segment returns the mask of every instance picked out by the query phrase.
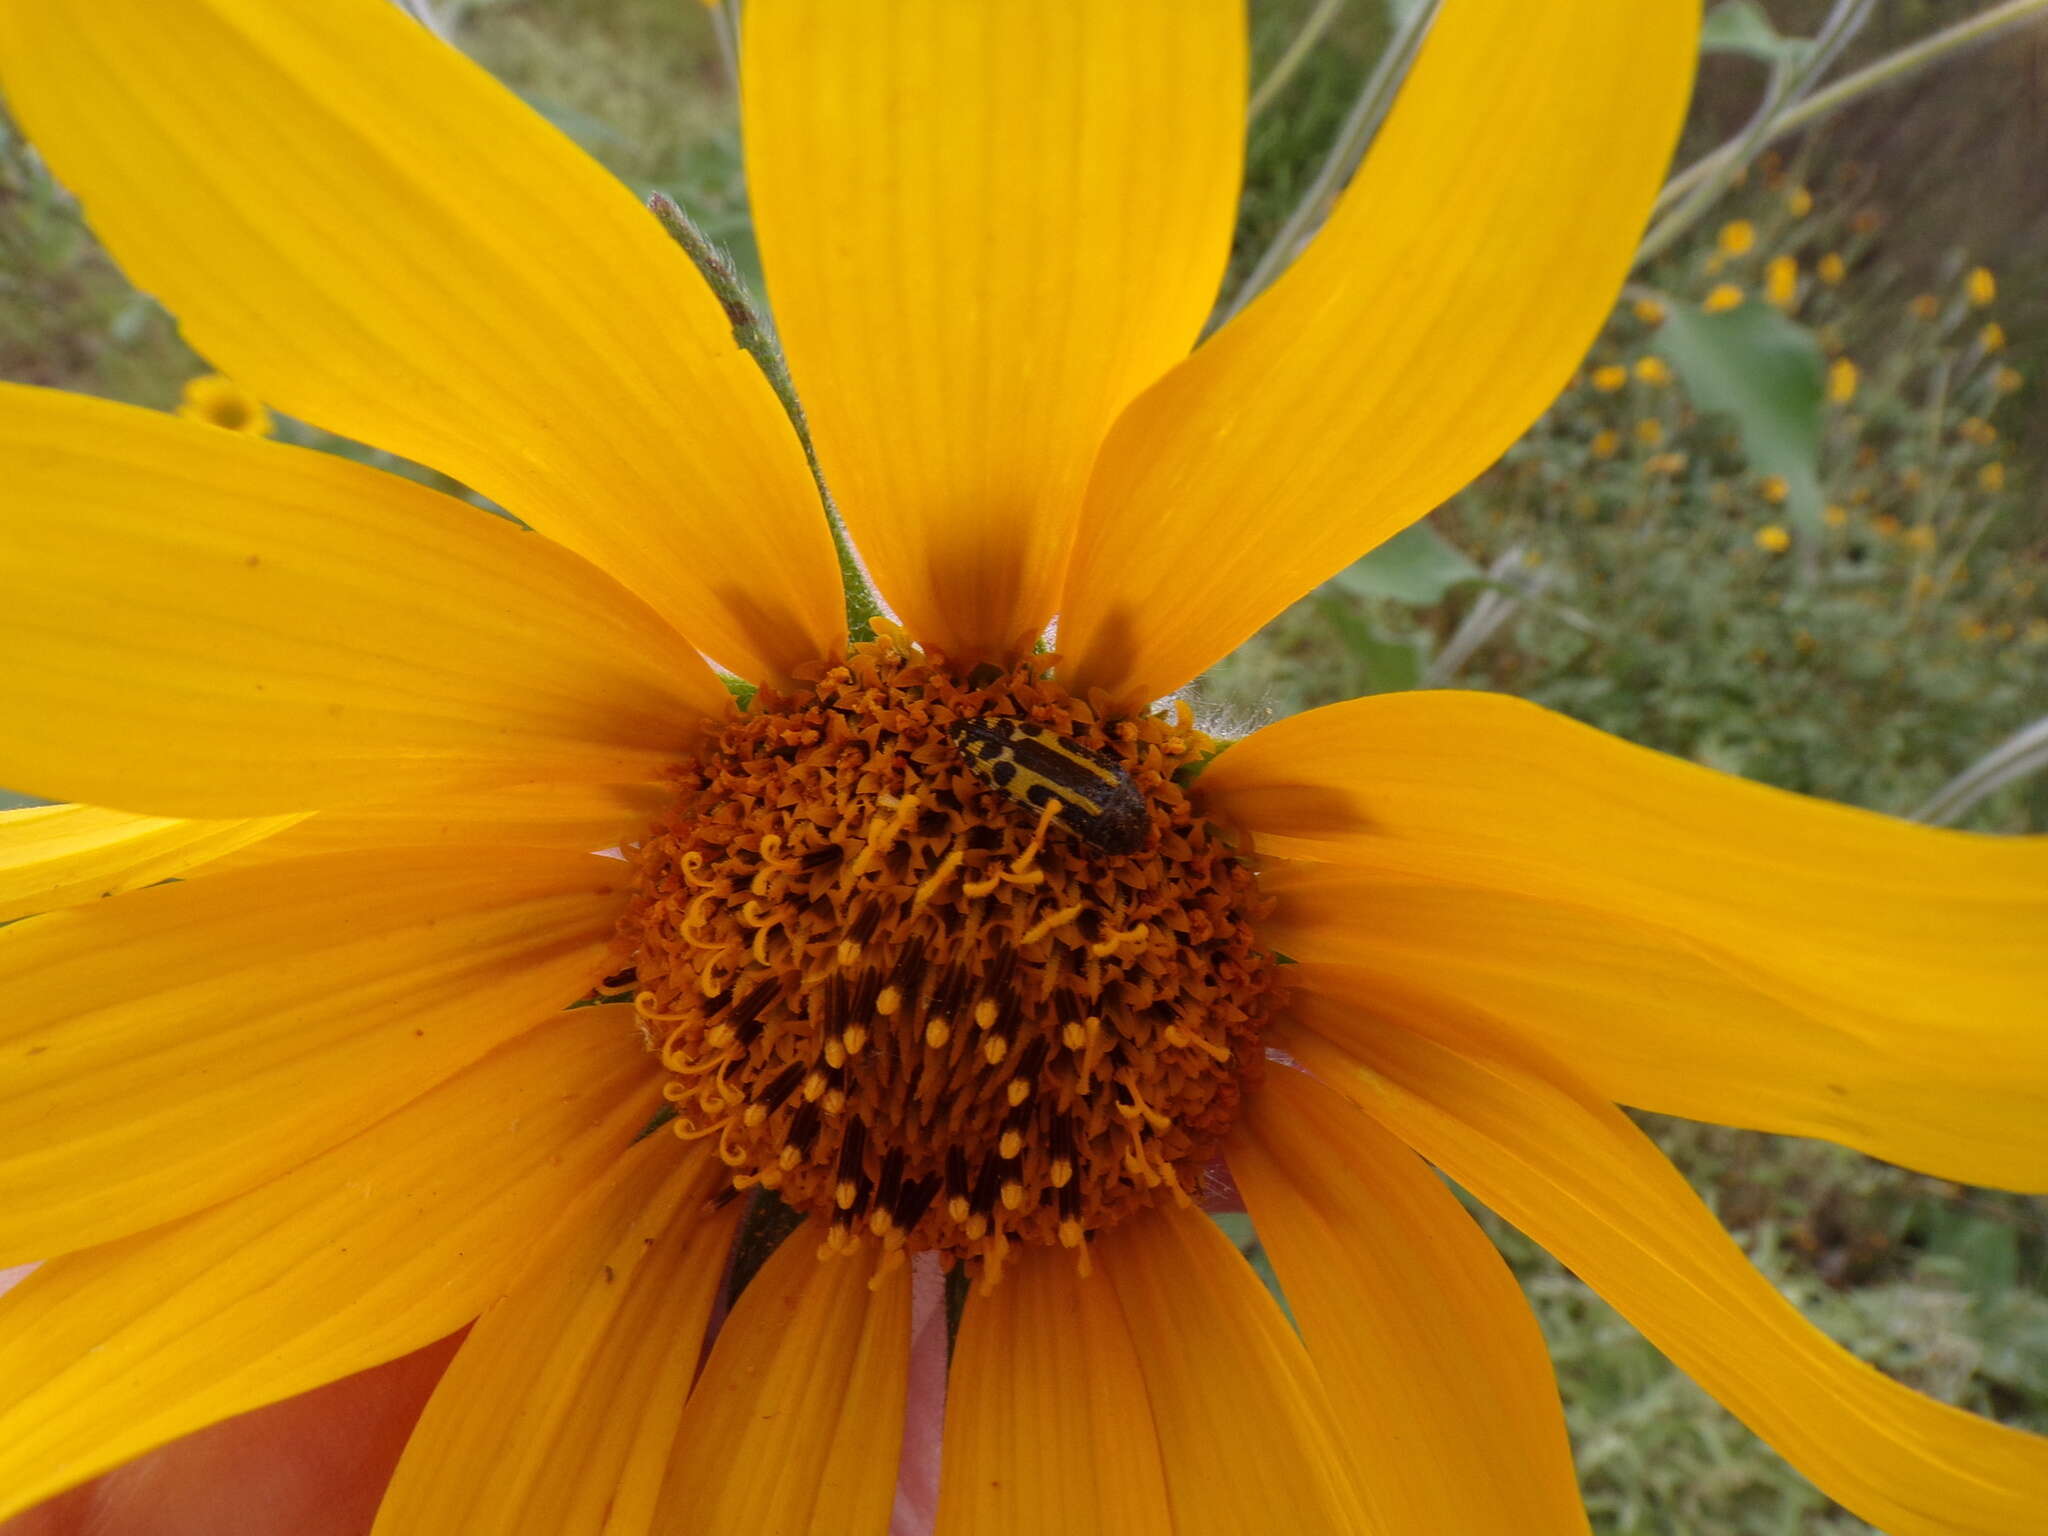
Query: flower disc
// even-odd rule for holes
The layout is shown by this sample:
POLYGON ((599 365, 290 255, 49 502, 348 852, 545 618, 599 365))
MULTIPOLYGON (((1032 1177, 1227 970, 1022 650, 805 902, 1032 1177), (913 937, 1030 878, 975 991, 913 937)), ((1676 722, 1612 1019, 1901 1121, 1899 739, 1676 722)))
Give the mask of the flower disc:
POLYGON ((1253 933, 1260 904, 1251 874, 1173 779, 1207 741, 1156 716, 1110 720, 1046 676, 1048 657, 959 680, 940 660, 885 637, 794 693, 760 692, 679 771, 676 803, 643 844, 639 889, 625 931, 636 950, 637 1008, 672 1077, 666 1088, 682 1136, 713 1138, 738 1187, 761 1186, 830 1223, 830 1248, 845 1251, 870 1232, 888 1252, 931 1249, 996 1277, 1011 1241, 1083 1246, 1089 1236, 1163 1197, 1186 1201, 1262 1060, 1261 1031, 1275 1001, 1277 966, 1253 933))

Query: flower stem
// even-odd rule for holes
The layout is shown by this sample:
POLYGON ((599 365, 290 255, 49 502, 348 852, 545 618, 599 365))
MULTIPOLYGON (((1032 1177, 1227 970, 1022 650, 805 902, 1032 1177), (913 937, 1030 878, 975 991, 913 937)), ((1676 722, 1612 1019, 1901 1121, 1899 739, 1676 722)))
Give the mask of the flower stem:
POLYGON ((1855 100, 1898 83, 1960 51, 1985 42, 2048 11, 2048 0, 2009 0, 1899 50, 1787 107, 1772 119, 1756 143, 1744 146, 1741 135, 1704 156, 1671 180, 1660 194, 1660 204, 1684 197, 1702 182, 1740 164, 1742 157, 1772 141, 1821 120, 1855 100))
POLYGON ((1436 0, 1426 0, 1412 11, 1393 36, 1360 93, 1309 187, 1213 324, 1220 326, 1266 288, 1306 245, 1326 216, 1334 198, 1354 171, 1384 119, 1436 13, 1436 0))
MULTIPOLYGON (((1658 205, 1674 201, 1678 204, 1649 230, 1637 252, 1636 263, 1641 267, 1663 252, 1718 200, 1736 171, 1776 133, 1779 125, 1867 20, 1875 0, 1838 0, 1802 57, 1781 58, 1774 64, 1762 103, 1742 130, 1701 162, 1707 169, 1682 192, 1673 192, 1678 177, 1659 194, 1658 205)), ((1685 175, 1700 169, 1696 164, 1685 175)))
POLYGON ((1321 0, 1316 9, 1311 13, 1254 91, 1247 106, 1247 121, 1256 120, 1286 86, 1342 10, 1344 0, 1321 0))
POLYGON ((773 333, 729 258, 666 193, 654 192, 647 204, 668 234, 684 250, 725 311, 735 342, 752 356, 773 389, 797 435, 830 526, 840 564, 848 630, 856 643, 874 639, 870 622, 884 612, 829 491, 784 357, 773 333))

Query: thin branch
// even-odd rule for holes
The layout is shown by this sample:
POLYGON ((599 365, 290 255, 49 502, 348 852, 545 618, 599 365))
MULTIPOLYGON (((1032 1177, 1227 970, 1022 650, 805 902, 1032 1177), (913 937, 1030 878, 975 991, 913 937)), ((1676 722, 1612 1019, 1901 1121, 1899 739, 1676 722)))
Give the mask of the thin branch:
POLYGON ((1425 0, 1402 22, 1366 82, 1309 187, 1215 323, 1220 324, 1238 312, 1273 281, 1307 243, 1326 216, 1330 204, 1360 162, 1409 69, 1436 14, 1438 0, 1425 0))
POLYGON ((1256 120, 1286 86, 1341 12, 1345 0, 1320 0, 1281 56, 1277 59, 1251 96, 1247 109, 1247 121, 1256 120))
POLYGON ((1666 184, 1659 197, 1660 206, 1684 197, 1703 181, 1740 164, 1746 156, 1770 142, 1818 122, 1856 99, 1889 87, 1964 50, 1977 46, 2048 12, 2048 0, 2010 0, 1898 51, 1812 94, 1774 119, 1761 140, 1744 148, 1740 135, 1705 155, 1666 184))

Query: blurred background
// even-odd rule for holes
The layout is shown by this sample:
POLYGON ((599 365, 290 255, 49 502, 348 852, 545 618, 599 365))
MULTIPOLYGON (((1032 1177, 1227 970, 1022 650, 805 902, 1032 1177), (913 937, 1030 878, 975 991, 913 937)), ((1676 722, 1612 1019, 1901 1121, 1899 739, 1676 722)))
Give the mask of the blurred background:
MULTIPOLYGON (((1449 686, 1511 691, 1641 743, 1789 789, 1988 833, 2048 830, 2048 501, 2048 5, 1967 0, 1741 0, 1715 8, 1687 139, 1630 285, 1569 389, 1497 466, 1443 509, 1299 603, 1199 683, 1202 710, 1233 733, 1306 707, 1379 690, 1449 686)), ((2048 1202, 1967 1189, 1828 1146, 1640 1116, 1770 1276, 1822 1326, 1866 1359, 1935 1397, 2048 1432, 2048 1202)), ((730 8, 682 0, 405 0, 416 16, 486 66, 636 190, 674 196, 759 292, 736 125, 730 8)), ((1488 1216, 1534 1302, 1553 1349, 1596 1530, 1615 1532, 1863 1532, 1674 1370, 1576 1280, 1488 1216)), ((265 412, 183 345, 172 317, 125 282, 10 123, 0 115, 0 377, 124 400, 339 452, 452 487, 425 471, 265 412)), ((1416 0, 1254 0, 1254 90, 1245 196, 1220 316, 1261 285, 1309 235, 1369 136, 1374 104, 1416 30, 1416 0)))

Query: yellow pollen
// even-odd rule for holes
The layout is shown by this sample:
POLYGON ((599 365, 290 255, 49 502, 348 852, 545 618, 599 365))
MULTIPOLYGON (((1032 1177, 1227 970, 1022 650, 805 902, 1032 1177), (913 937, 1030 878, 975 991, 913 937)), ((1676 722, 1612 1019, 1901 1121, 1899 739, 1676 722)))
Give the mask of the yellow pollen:
POLYGON ((769 1188, 792 1210, 821 1220, 820 1253, 843 1256, 876 1238, 882 1267, 926 1251, 992 1285, 1020 1242, 1087 1251, 1094 1236, 1154 1204, 1189 1204, 1214 1149, 1264 1065, 1264 1030, 1280 999, 1279 966, 1255 932, 1265 906, 1232 841, 1207 822, 1176 771, 1213 745, 1181 717, 1119 717, 1061 687, 1045 654, 1008 669, 959 669, 891 632, 733 709, 673 771, 674 803, 638 845, 637 893, 621 929, 621 964, 636 971, 634 1007, 665 1068, 677 1136, 712 1138, 736 1189, 769 1188), (1137 832, 1071 816, 1061 772, 1091 761, 1111 764, 1126 805, 1143 806, 1137 832))

